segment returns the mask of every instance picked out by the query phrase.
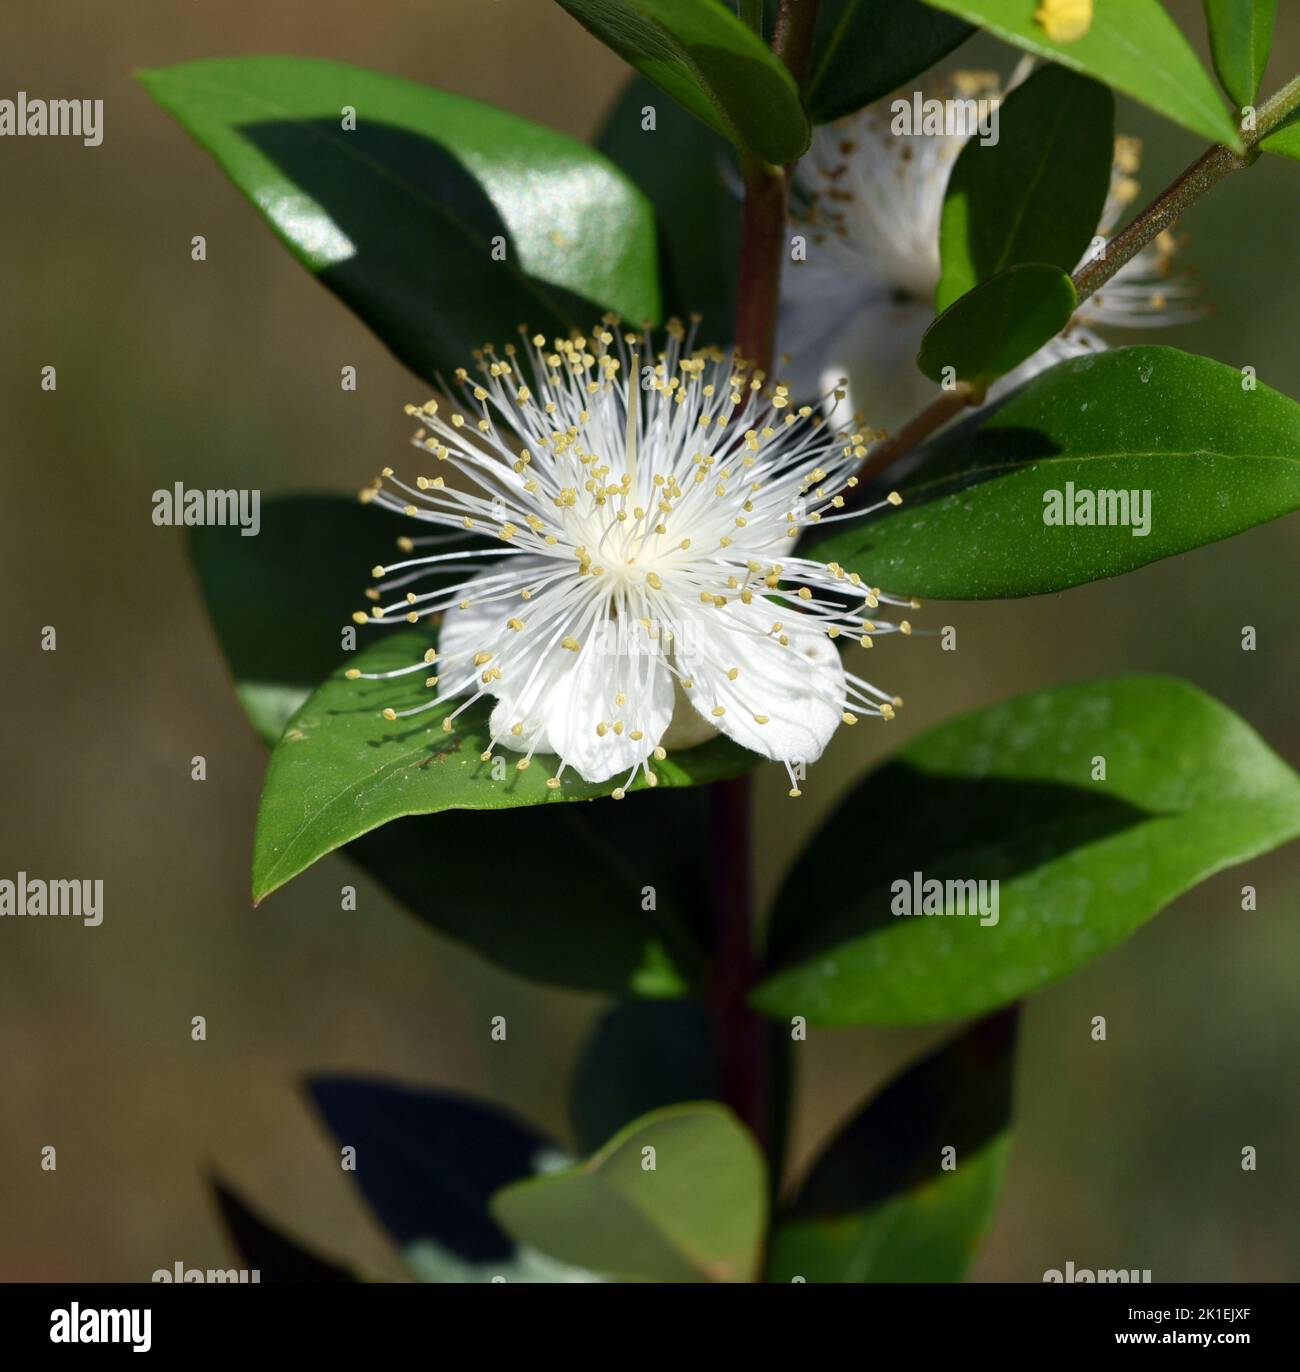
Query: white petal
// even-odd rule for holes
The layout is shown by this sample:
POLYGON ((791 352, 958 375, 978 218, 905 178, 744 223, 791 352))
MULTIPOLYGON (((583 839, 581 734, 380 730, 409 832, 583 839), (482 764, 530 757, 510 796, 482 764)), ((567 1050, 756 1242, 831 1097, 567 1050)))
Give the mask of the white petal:
POLYGON ((844 671, 837 650, 821 628, 790 607, 758 598, 749 606, 735 600, 722 609, 696 613, 679 639, 677 659, 681 670, 695 682, 688 696, 700 715, 739 744, 766 757, 794 763, 816 761, 841 721, 845 697, 844 671), (782 646, 771 628, 779 620, 790 645, 782 646), (727 673, 739 669, 734 681, 727 673), (723 715, 712 713, 721 705, 723 715))

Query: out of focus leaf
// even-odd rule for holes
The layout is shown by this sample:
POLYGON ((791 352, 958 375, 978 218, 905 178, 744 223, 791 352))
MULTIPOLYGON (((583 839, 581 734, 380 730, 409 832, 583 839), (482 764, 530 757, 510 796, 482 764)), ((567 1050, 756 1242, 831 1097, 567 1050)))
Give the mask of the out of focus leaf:
POLYGON ((335 1283, 356 1281, 355 1275, 347 1269, 319 1256, 275 1229, 244 1203, 242 1199, 218 1177, 212 1175, 208 1180, 222 1220, 238 1253, 250 1271, 256 1271, 260 1283, 335 1283))
POLYGON ((627 1281, 752 1281, 756 1276, 766 1222, 767 1194, 764 1160, 755 1140, 726 1108, 712 1103, 679 1104, 652 1112, 625 1128, 584 1163, 564 1171, 507 1186, 492 1199, 492 1215, 516 1238, 562 1261, 627 1281))
POLYGON ((1203 0, 1215 69, 1224 88, 1239 108, 1255 104, 1269 54, 1277 8, 1277 0, 1203 0))
POLYGON ((775 1281, 842 1282, 950 1282, 962 1279, 995 1208, 1010 1142, 1016 1015, 1014 1010, 980 1021, 906 1071, 860 1110, 822 1151, 773 1234, 768 1278, 775 1281))

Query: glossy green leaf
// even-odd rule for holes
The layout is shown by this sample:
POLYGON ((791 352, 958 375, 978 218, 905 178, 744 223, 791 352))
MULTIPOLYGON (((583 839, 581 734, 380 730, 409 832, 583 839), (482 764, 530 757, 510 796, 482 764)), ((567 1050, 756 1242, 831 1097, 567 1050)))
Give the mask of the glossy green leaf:
POLYGON ((1071 277, 1058 266, 1033 262, 1010 266, 962 295, 936 319, 923 336, 917 359, 920 370, 935 381, 965 380, 981 388, 1020 365, 1068 324, 1078 303, 1071 277))
POLYGON ((366 581, 371 567, 390 558, 397 538, 409 531, 407 519, 341 496, 306 495, 268 499, 261 504, 261 527, 256 537, 243 538, 235 527, 196 526, 188 530, 189 549, 213 626, 234 680, 236 693, 260 738, 273 745, 294 712, 345 657, 344 639, 357 599, 357 587, 366 581))
POLYGON ((1009 95, 999 109, 998 141, 986 147, 977 136, 967 141, 949 177, 942 213, 940 241, 942 272, 936 295, 936 309, 942 311, 980 282, 1020 263, 1048 263, 1068 273, 1075 269, 1096 232, 1108 192, 1114 151, 1114 99, 1107 87, 1052 63, 1039 69, 1009 95))
POLYGON ((596 146, 644 192, 655 208, 664 257, 661 269, 668 309, 683 317, 701 315, 700 341, 726 347, 733 338, 742 197, 734 150, 723 137, 706 128, 674 101, 665 99, 652 81, 637 74, 626 84, 609 111, 596 146))
POLYGON ((960 45, 974 31, 969 24, 937 12, 917 0, 822 0, 818 11, 808 78, 805 84, 804 100, 815 124, 834 121, 884 97, 932 67, 960 45))
POLYGON ((213 157, 300 262, 357 313, 408 367, 428 380, 468 363, 469 351, 487 339, 510 342, 520 324, 563 335, 611 309, 635 321, 658 318, 660 307, 653 213, 643 195, 597 152, 566 136, 480 102, 361 68, 304 57, 245 57, 198 61, 139 74, 148 91, 213 157), (355 111, 355 128, 343 128, 346 109, 355 111))
POLYGON ((1214 65, 1221 83, 1238 108, 1255 104, 1269 54, 1277 8, 1277 0, 1203 0, 1214 65))
POLYGON ((615 1005, 602 1016, 577 1059, 569 1095, 569 1114, 580 1151, 594 1152, 604 1141, 641 1116, 664 1106, 717 1098, 718 1072, 711 1017, 701 1001, 686 998, 669 1001, 628 1001, 615 1005))
POLYGON ((1216 362, 1164 347, 1138 347, 1088 355, 1059 364, 938 441, 898 511, 858 523, 816 545, 818 557, 836 561, 897 593, 955 599, 1012 597, 1051 592, 1133 569, 1240 532, 1300 507, 1300 405, 1265 386, 1244 390, 1242 373, 1216 362), (1104 514, 1109 523, 1082 524, 1093 492, 1093 519, 1104 514), (1044 523, 1057 515, 1071 523, 1044 523))
POLYGON ((564 1262, 628 1281, 752 1281, 756 1276, 766 1223, 767 1201, 765 1166, 758 1144, 726 1107, 710 1103, 673 1105, 650 1113, 621 1131, 587 1161, 566 1171, 508 1185, 494 1196, 491 1209, 498 1222, 517 1239, 564 1262))
POLYGON ((1053 42, 1036 16, 1040 7, 1036 0, 925 0, 934 7, 968 21, 1025 50, 1095 78, 1136 99, 1189 130, 1241 151, 1241 137, 1214 83, 1174 21, 1158 0, 1094 0, 1094 18, 1085 34, 1069 42, 1053 42))
MULTIPOLYGON (((385 682, 347 680, 341 667, 295 713, 271 756, 257 821, 253 866, 253 897, 258 901, 326 854, 393 819, 452 810, 496 810, 608 798, 612 783, 590 784, 569 772, 558 789, 547 788, 547 759, 539 757, 527 771, 518 771, 508 756, 504 780, 494 780, 492 764, 480 759, 490 742, 487 701, 463 712, 448 732, 440 724, 455 706, 389 722, 379 715, 382 708, 401 710, 429 701, 420 673, 385 682)), ((721 737, 653 764, 661 787, 691 786, 744 772, 758 761, 756 757, 721 737)), ((421 628, 387 633, 351 661, 359 671, 382 672, 417 662, 434 640, 421 628)), ((647 789, 643 775, 628 790, 647 789)))
POLYGON ((558 0, 590 32, 697 116, 744 150, 769 163, 781 164, 797 158, 808 147, 809 127, 793 77, 757 34, 719 0, 558 0))
POLYGON ((592 1274, 560 1264, 511 1240, 487 1213, 491 1196, 506 1183, 565 1167, 571 1160, 531 1127, 500 1110, 465 1096, 413 1088, 378 1078, 329 1076, 311 1078, 307 1085, 312 1101, 339 1144, 355 1149, 355 1170, 350 1174, 410 1269, 422 1280, 436 1282, 579 1282, 597 1280, 592 1274))
POLYGON ((950 1282, 962 1279, 994 1211, 1009 1151, 1017 1014, 1014 1009, 980 1021, 900 1075, 844 1126, 818 1157, 785 1215, 774 1226, 769 1265, 769 1280, 820 1282, 950 1282))
POLYGON ((1177 896, 1212 874, 1300 836, 1300 779, 1237 715, 1185 682, 1155 677, 1127 677, 1036 692, 961 717, 918 738, 856 788, 801 856, 779 895, 770 933, 773 970, 753 998, 761 1010, 777 1019, 799 1014, 821 1024, 920 1023, 980 1013, 1025 995, 1075 970, 1126 938, 1177 896), (842 856, 860 847, 862 816, 882 813, 893 817, 877 878, 845 886, 842 856), (999 884, 945 889, 940 914, 908 914, 925 881, 999 884), (970 913, 982 891, 985 913, 970 913))

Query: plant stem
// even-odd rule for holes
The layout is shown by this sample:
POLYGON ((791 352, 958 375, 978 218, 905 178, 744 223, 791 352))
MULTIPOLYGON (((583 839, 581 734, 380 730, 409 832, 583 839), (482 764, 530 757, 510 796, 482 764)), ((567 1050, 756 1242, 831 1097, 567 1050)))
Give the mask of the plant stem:
MULTIPOLYGON (((721 1095, 766 1148, 772 1133, 769 1070, 767 1048, 768 1026, 750 1009, 747 998, 759 971, 754 939, 753 800, 751 779, 747 776, 713 784, 709 791, 714 959, 710 996, 717 1038, 721 1095)), ((781 266, 786 232, 788 172, 747 156, 744 163, 745 197, 742 215, 735 336, 736 352, 758 370, 770 373, 776 326, 781 266)), ((799 79, 807 65, 818 0, 782 0, 774 28, 773 49, 799 79)))
MULTIPOLYGON (((1096 292, 1161 232, 1172 225, 1194 202, 1233 171, 1250 166, 1260 155, 1258 144, 1300 109, 1300 76, 1296 76, 1258 109, 1255 129, 1243 132, 1246 153, 1240 156, 1221 144, 1207 150, 1106 245, 1105 256, 1085 265, 1074 274, 1073 280, 1080 303, 1096 292)), ((879 474, 909 453, 968 404, 979 403, 981 396, 962 382, 952 391, 944 391, 895 434, 872 449, 857 473, 860 484, 844 498, 849 509, 865 500, 865 480, 879 474)))

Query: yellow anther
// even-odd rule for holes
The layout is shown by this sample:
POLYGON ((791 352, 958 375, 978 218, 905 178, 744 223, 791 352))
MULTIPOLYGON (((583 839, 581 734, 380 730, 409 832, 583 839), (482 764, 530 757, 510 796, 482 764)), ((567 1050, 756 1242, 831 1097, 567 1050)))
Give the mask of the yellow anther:
POLYGON ((566 636, 562 641, 561 645, 563 648, 576 653, 580 651, 581 646, 579 642, 571 636, 566 636))
POLYGON ((360 669, 351 668, 345 672, 345 677, 350 680, 358 679, 361 675, 360 669))
POLYGON ((391 722, 397 720, 397 713, 391 708, 385 708, 382 712, 382 717, 391 722))

